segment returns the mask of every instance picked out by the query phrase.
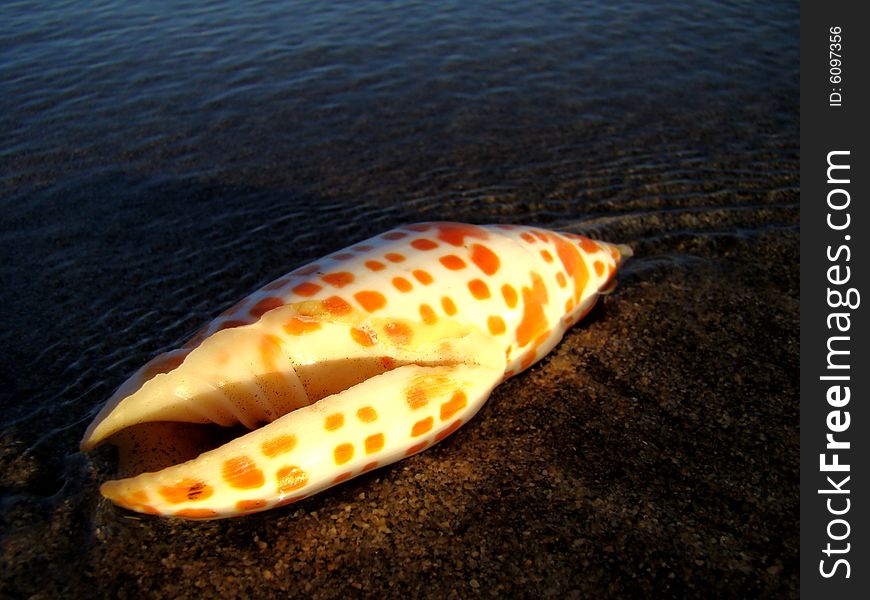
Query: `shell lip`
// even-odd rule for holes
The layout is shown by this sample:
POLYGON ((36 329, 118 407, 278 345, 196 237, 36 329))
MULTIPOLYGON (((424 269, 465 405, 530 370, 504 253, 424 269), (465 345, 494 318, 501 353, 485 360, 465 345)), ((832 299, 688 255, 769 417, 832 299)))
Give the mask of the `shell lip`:
POLYGON ((445 322, 438 326, 408 323, 420 345, 391 344, 390 337, 382 330, 395 321, 377 323, 369 318, 366 323, 379 333, 373 346, 346 345, 336 348, 334 327, 349 329, 359 324, 322 322, 324 356, 318 361, 310 360, 311 333, 299 339, 298 355, 292 345, 283 348, 290 362, 280 364, 281 373, 261 373, 251 369, 250 356, 243 353, 246 348, 261 354, 263 339, 272 337, 269 321, 275 315, 268 315, 261 322, 218 332, 207 338, 171 371, 154 375, 143 383, 141 379, 145 366, 119 387, 88 427, 80 444, 81 451, 89 451, 106 443, 119 448, 119 472, 125 476, 156 471, 191 460, 299 409, 404 365, 432 366, 481 365, 503 368, 504 354, 491 346, 488 336, 473 327, 445 322), (221 370, 202 371, 202 363, 209 361, 209 354, 228 349, 235 350, 245 369, 235 369, 236 381, 221 370), (272 402, 283 395, 282 387, 290 378, 296 394, 292 402, 272 402), (145 408, 131 416, 131 401, 145 408))

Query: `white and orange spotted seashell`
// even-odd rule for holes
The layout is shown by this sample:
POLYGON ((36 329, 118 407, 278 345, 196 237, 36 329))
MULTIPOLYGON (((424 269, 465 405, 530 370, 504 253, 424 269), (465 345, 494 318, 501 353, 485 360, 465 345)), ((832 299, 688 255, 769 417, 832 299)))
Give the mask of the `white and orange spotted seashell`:
POLYGON ((599 242, 577 235, 511 225, 478 226, 453 223, 422 223, 395 229, 295 270, 250 295, 216 319, 180 349, 155 357, 120 387, 88 428, 80 447, 87 451, 106 441, 119 447, 122 479, 102 484, 101 493, 119 506, 144 513, 203 519, 237 516, 289 504, 368 471, 415 454, 444 439, 472 418, 498 383, 534 364, 557 344, 567 329, 589 312, 601 291, 609 287, 619 263, 632 253, 628 247, 599 242))

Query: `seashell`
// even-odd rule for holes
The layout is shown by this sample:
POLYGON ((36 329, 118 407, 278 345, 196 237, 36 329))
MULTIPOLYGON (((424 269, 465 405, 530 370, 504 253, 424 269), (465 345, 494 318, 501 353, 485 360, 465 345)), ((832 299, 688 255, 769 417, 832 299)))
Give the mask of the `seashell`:
POLYGON ((258 290, 212 321, 181 348, 159 355, 140 369, 115 392, 88 428, 80 445, 86 451, 106 442, 119 446, 121 479, 104 483, 100 492, 115 504, 138 512, 197 519, 238 516, 289 504, 366 472, 420 452, 446 438, 473 417, 498 383, 524 370, 546 355, 611 286, 618 265, 631 254, 630 248, 572 234, 514 225, 482 226, 441 222, 404 226, 332 254, 293 271, 258 290))

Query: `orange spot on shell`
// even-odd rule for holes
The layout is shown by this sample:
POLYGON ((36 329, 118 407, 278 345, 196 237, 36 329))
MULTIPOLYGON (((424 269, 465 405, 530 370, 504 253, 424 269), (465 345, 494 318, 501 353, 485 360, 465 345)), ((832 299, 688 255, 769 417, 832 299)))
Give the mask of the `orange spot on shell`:
POLYGON ((566 287, 567 283, 566 278, 563 272, 559 271, 556 275, 556 280, 558 285, 562 288, 566 287))
POLYGON ((249 313, 254 317, 259 318, 268 311, 278 308, 284 305, 284 303, 280 298, 272 296, 267 296, 259 301, 252 307, 250 308, 249 313))
POLYGON ((230 459, 224 462, 222 469, 222 476, 232 487, 240 489, 249 489, 261 487, 265 483, 265 479, 262 470, 258 469, 253 461, 249 458, 245 456, 238 456, 230 459))
POLYGON ((420 304, 419 311, 423 322, 429 325, 434 325, 437 321, 437 316, 434 310, 427 304, 420 304))
POLYGON ((579 241, 579 245, 581 249, 588 253, 594 253, 599 251, 600 247, 595 241, 583 236, 580 236, 579 241))
POLYGON ((439 222, 433 224, 438 230, 438 239, 457 247, 464 245, 466 237, 484 240, 489 239, 489 235, 484 228, 473 225, 458 223, 439 222))
POLYGON ((401 239, 405 238, 409 234, 399 231, 392 231, 382 235, 381 238, 386 240, 390 240, 392 241, 401 239))
POLYGON ((383 256, 387 260, 394 263, 398 263, 402 262, 407 259, 404 255, 396 253, 388 253, 383 256))
POLYGON ((402 277, 396 277, 392 279, 392 284, 399 292, 406 293, 411 291, 413 286, 408 280, 402 277))
POLYGON ((386 299, 382 293, 366 290, 355 293, 354 297, 365 310, 371 313, 383 308, 386 304, 386 299))
POLYGON ((488 317, 487 321, 488 329, 492 335, 499 335, 503 334, 506 330, 506 326, 504 320, 500 316, 494 315, 488 317))
MULTIPOLYGON (((575 304, 580 302, 585 287, 588 280, 588 270, 586 264, 576 246, 559 236, 554 236, 554 243, 556 247, 557 254, 563 266, 565 273, 573 279, 574 285, 574 300, 575 304)), ((581 246, 584 244, 581 240, 581 246)))
POLYGON ((334 287, 341 288, 351 283, 355 280, 355 276, 352 273, 344 271, 331 273, 321 276, 321 279, 325 282, 334 287))
POLYGON ((536 230, 532 230, 532 234, 540 240, 544 242, 550 241, 549 240, 549 236, 547 233, 540 231, 536 230))
POLYGON ((415 410, 424 407, 429 402, 428 394, 425 387, 421 385, 414 385, 406 390, 406 399, 409 406, 412 410, 415 410))
POLYGON ((428 223, 417 223, 409 225, 403 227, 408 230, 419 232, 424 232, 430 230, 434 224, 428 223))
POLYGON ((428 441, 424 440, 408 448, 405 453, 405 456, 410 456, 424 449, 428 445, 428 441))
POLYGON ((431 430, 433 426, 434 422, 434 418, 430 416, 415 423, 412 428, 411 435, 412 437, 416 437, 424 434, 431 430))
POLYGON ((366 267, 372 271, 379 271, 385 269, 386 267, 384 264, 376 260, 369 260, 364 263, 366 267))
POLYGON ((256 499, 254 500, 241 500, 236 503, 236 509, 243 512, 258 510, 266 506, 267 502, 261 499, 256 499))
POLYGON ((435 438, 435 442, 439 442, 446 438, 458 429, 462 424, 462 419, 458 419, 450 424, 447 428, 436 434, 435 438))
POLYGON ((316 273, 320 269, 320 265, 315 263, 316 264, 307 265, 293 271, 290 275, 295 276, 307 276, 316 273))
POLYGON ((169 486, 163 486, 157 491, 166 501, 175 504, 188 501, 197 501, 209 498, 213 493, 213 489, 201 480, 185 479, 177 483, 169 486))
POLYGON ((174 515, 176 516, 193 519, 209 519, 217 517, 218 515, 217 511, 210 509, 186 508, 175 512, 174 515))
POLYGON ((398 345, 406 345, 410 343, 413 336, 413 331, 409 326, 403 323, 391 322, 384 327, 384 331, 391 340, 394 343, 398 345))
POLYGON ((342 298, 338 296, 332 296, 322 301, 323 308, 332 315, 343 315, 352 311, 352 306, 342 298))
POLYGON ((516 330, 516 338, 520 347, 524 346, 550 328, 548 321, 542 307, 548 302, 548 296, 545 284, 537 273, 531 272, 532 288, 522 287, 523 309, 523 317, 516 330))
POLYGON ((278 369, 276 365, 276 359, 282 358, 283 349, 282 340, 278 337, 270 334, 266 334, 261 337, 258 349, 262 363, 266 368, 274 371, 278 369))
POLYGON ((279 493, 287 493, 298 489, 307 484, 309 478, 307 473, 298 466, 287 466, 278 470, 277 474, 277 485, 279 493))
POLYGON ((285 276, 271 282, 262 288, 263 291, 272 291, 280 289, 287 285, 291 277, 285 276))
POLYGON ((357 410, 357 416, 361 422, 372 422, 377 420, 378 416, 376 411, 372 406, 367 406, 361 408, 357 410))
POLYGON ((484 300, 490 298, 490 292, 486 283, 479 279, 474 279, 468 282, 467 286, 473 297, 479 300, 484 300))
POLYGON ((319 285, 311 282, 304 282, 291 289, 294 293, 301 296, 308 297, 312 296, 321 290, 323 288, 319 285))
POLYGON ((365 441, 365 448, 367 454, 372 454, 379 451, 384 447, 385 443, 385 437, 383 433, 379 433, 367 437, 365 441))
POLYGON ((373 247, 369 245, 364 244, 360 244, 351 248, 353 251, 361 253, 367 252, 373 250, 373 247))
POLYGON ((439 258, 439 262, 445 267, 450 270, 460 270, 466 268, 466 263, 459 257, 455 255, 446 255, 439 258))
POLYGON ((310 318, 302 317, 297 315, 293 317, 287 322, 282 327, 285 332, 290 335, 299 336, 317 330, 321 328, 321 323, 310 318))
POLYGON ((536 239, 531 233, 527 232, 524 232, 520 235, 521 239, 522 239, 528 243, 536 243, 536 239))
POLYGON ((441 304, 443 309, 445 313, 449 316, 456 315, 457 309, 454 303, 450 297, 444 296, 441 300, 441 304))
POLYGON ((342 473, 337 476, 333 479, 333 483, 335 484, 340 483, 347 480, 351 478, 353 474, 350 470, 346 472, 342 473))
POLYGON ((554 259, 552 255, 548 250, 544 249, 545 250, 541 250, 540 254, 544 261, 548 263, 552 263, 554 259))
POLYGON ((508 308, 512 309, 516 307, 518 299, 518 295, 515 289, 509 284, 504 284, 501 289, 502 294, 506 304, 508 308))
POLYGON ((411 242, 411 246, 418 250, 425 251, 431 250, 437 248, 438 244, 428 239, 424 238, 420 238, 415 240, 411 242))
POLYGON ((423 285, 429 285, 433 282, 433 278, 427 271, 419 269, 415 269, 412 273, 415 278, 423 285))
POLYGON ((600 260, 595 260, 593 266, 595 271, 598 276, 600 277, 604 274, 605 270, 604 262, 603 264, 600 260))
POLYGON ((333 259, 341 261, 348 260, 355 257, 354 256, 354 255, 350 253, 345 252, 341 253, 333 254, 332 257, 333 259))
POLYGON ((444 395, 455 388, 455 382, 448 377, 443 375, 425 375, 416 377, 405 391, 405 396, 409 406, 413 411, 426 406, 430 398, 444 395))
POLYGON ((377 467, 378 466, 378 462, 377 461, 373 461, 368 463, 362 467, 361 472, 362 473, 369 471, 377 467))
POLYGON ((297 439, 295 435, 291 434, 285 434, 283 435, 278 435, 265 441, 261 445, 261 450, 264 455, 270 458, 293 451, 297 443, 297 439))
POLYGON ((341 413, 333 413, 325 418, 324 424, 324 428, 329 431, 333 431, 341 428, 344 424, 344 415, 341 413))
POLYGON ((496 273, 500 266, 500 261, 497 255, 485 245, 475 243, 472 247, 471 261, 487 275, 492 275, 496 273))
POLYGON ((335 465, 340 465, 345 463, 352 459, 354 454, 354 448, 352 444, 348 443, 344 443, 335 447, 334 452, 335 465))
POLYGON ((466 407, 467 403, 467 395, 462 391, 460 390, 455 392, 449 401, 441 404, 440 411, 440 420, 445 421, 451 418, 462 409, 466 407))
POLYGON ((370 347, 376 344, 377 340, 374 333, 358 328, 350 328, 350 337, 357 343, 365 347, 370 347))

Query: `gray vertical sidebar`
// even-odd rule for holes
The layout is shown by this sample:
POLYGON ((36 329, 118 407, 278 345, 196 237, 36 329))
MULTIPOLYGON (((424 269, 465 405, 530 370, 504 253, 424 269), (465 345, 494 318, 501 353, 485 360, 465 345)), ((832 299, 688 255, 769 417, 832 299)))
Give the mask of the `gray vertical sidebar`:
POLYGON ((840 0, 817 0, 801 2, 800 48, 801 132, 801 441, 801 596, 805 598, 866 598, 870 579, 867 479, 870 432, 867 407, 870 366, 867 319, 870 303, 868 239, 870 235, 870 144, 868 80, 870 76, 870 22, 865 4, 840 0))

